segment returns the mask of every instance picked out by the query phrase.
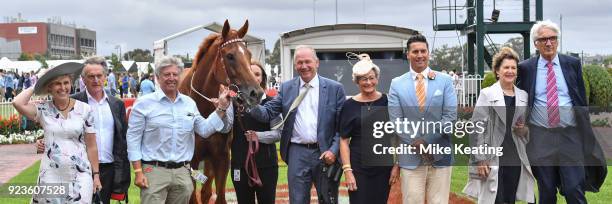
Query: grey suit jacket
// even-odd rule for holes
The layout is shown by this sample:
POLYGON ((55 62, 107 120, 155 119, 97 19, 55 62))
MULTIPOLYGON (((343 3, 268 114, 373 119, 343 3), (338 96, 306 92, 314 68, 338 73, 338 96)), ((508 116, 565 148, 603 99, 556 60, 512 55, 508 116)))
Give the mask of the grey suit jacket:
MULTIPOLYGON (((130 184, 130 165, 127 156, 127 146, 126 137, 127 127, 126 110, 123 101, 111 95, 110 93, 106 92, 107 96, 107 101, 109 104, 113 117, 114 123, 113 154, 114 163, 113 164, 114 174, 112 190, 113 193, 126 193, 130 184)), ((82 91, 71 96, 70 97, 88 104, 88 98, 85 91, 82 91)))
MULTIPOLYGON (((337 157, 339 150, 339 136, 337 133, 337 129, 340 111, 346 98, 344 90, 341 84, 335 81, 317 75, 320 84, 319 95, 318 114, 317 137, 320 152, 331 150, 337 157)), ((296 77, 281 84, 279 95, 270 101, 251 110, 251 115, 257 120, 264 122, 269 122, 281 113, 284 117, 288 117, 285 122, 284 127, 282 131, 280 149, 281 157, 287 164, 288 160, 287 156, 290 141, 292 136, 297 108, 290 113, 288 113, 290 107, 292 103, 297 97, 299 93, 300 78, 296 77)))

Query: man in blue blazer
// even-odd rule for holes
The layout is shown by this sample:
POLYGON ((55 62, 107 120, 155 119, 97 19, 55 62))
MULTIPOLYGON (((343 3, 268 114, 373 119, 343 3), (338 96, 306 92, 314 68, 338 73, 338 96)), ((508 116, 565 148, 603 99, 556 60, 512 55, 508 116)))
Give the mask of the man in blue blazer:
MULTIPOLYGON (((452 81, 450 76, 433 70, 428 67, 429 57, 428 43, 423 35, 418 34, 409 38, 407 44, 408 50, 407 57, 410 62, 410 71, 392 80, 389 92, 389 114, 391 122, 399 121, 421 122, 423 126, 428 122, 441 122, 441 124, 453 124, 457 117, 457 100, 452 81)), ((426 203, 444 204, 448 203, 450 190, 452 154, 431 154, 434 152, 419 152, 420 147, 439 145, 440 148, 451 147, 451 135, 429 129, 424 134, 420 131, 414 135, 406 132, 398 133, 401 144, 406 144, 417 148, 415 153, 398 155, 399 164, 401 168, 402 196, 403 203, 426 203)))
POLYGON ((282 113, 285 119, 281 137, 280 151, 282 159, 287 163, 288 167, 287 175, 288 179, 290 203, 310 203, 310 189, 314 182, 321 203, 333 203, 338 201, 329 198, 337 198, 338 190, 338 182, 330 182, 326 175, 321 174, 323 166, 333 164, 338 156, 339 148, 339 137, 337 133, 337 124, 341 108, 345 100, 345 93, 341 84, 337 82, 318 75, 317 70, 319 66, 319 61, 313 48, 308 46, 301 45, 296 47, 294 57, 294 67, 299 76, 281 84, 279 95, 272 100, 251 110, 251 115, 259 121, 269 121, 282 113))
POLYGON ((576 58, 557 53, 559 27, 555 24, 548 20, 535 23, 531 30, 531 38, 540 54, 524 61, 519 64, 517 80, 517 86, 528 92, 528 102, 531 110, 527 121, 530 131, 530 140, 527 146, 527 153, 535 176, 538 182, 539 194, 539 203, 556 203, 558 188, 568 203, 587 203, 585 196, 585 191, 597 192, 605 179, 607 171, 606 165, 601 148, 594 136, 591 128, 580 61, 576 58))

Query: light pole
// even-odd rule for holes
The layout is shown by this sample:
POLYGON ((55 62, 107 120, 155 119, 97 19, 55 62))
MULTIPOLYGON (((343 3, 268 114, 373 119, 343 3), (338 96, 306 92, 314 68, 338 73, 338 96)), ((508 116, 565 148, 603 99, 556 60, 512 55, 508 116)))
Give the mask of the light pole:
POLYGON ((335 0, 335 24, 338 24, 338 0, 335 0))
POLYGON ((363 23, 366 23, 366 5, 365 0, 362 1, 362 5, 363 11, 362 9, 363 15, 362 13, 363 17, 363 23))
POLYGON ((113 48, 116 49, 118 52, 118 58, 120 62, 121 60, 122 48, 120 47, 122 47, 121 43, 117 43, 106 41, 105 42, 105 43, 110 45, 115 47, 113 48))
POLYGON ((313 26, 316 26, 316 8, 315 4, 316 0, 313 0, 312 6, 313 10, 313 26))
POLYGON ((119 61, 122 61, 122 58, 121 53, 122 55, 121 45, 119 44, 118 43, 115 47, 115 49, 118 49, 119 55, 118 54, 119 61))
POLYGON ((563 35, 563 17, 561 13, 560 16, 560 34, 561 32, 560 37, 559 43, 560 41, 560 48, 562 54, 563 52, 563 39, 562 41, 563 35))

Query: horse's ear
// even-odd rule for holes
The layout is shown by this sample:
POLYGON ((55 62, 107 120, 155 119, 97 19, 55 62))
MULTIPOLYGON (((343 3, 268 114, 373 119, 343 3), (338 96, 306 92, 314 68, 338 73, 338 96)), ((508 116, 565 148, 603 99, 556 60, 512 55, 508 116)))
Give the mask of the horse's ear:
POLYGON ((222 37, 224 40, 227 36, 229 32, 230 28, 230 26, 228 20, 226 19, 224 23, 224 25, 222 31, 222 37))
POLYGON ((243 38, 246 34, 248 30, 249 25, 248 18, 245 22, 245 24, 238 30, 238 34, 239 38, 243 38))

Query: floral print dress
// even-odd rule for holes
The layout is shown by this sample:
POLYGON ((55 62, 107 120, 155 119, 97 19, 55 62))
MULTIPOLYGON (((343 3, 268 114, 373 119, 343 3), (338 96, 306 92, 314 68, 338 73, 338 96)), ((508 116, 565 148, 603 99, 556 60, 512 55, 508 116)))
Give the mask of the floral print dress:
POLYGON ((91 203, 93 192, 93 185, 92 172, 86 149, 85 138, 85 133, 96 133, 93 124, 93 117, 91 113, 91 109, 89 105, 77 100, 69 113, 67 118, 62 115, 58 109, 54 106, 52 101, 48 101, 36 105, 37 110, 36 119, 43 128, 44 134, 45 151, 41 162, 38 180, 38 185, 55 185, 62 184, 66 187, 66 193, 60 196, 55 195, 51 196, 47 195, 33 195, 32 203, 91 203))

